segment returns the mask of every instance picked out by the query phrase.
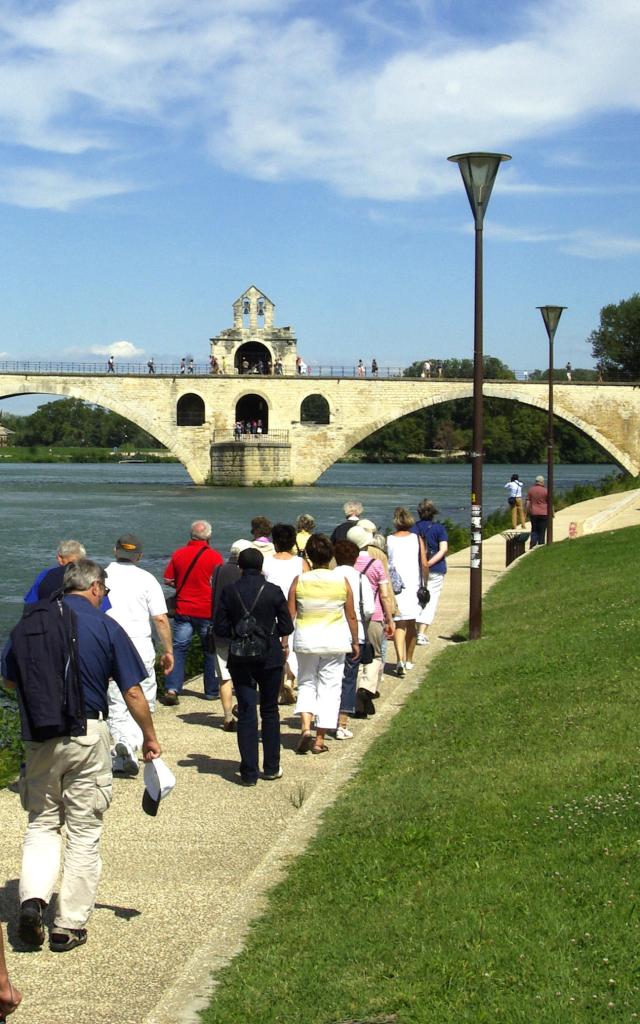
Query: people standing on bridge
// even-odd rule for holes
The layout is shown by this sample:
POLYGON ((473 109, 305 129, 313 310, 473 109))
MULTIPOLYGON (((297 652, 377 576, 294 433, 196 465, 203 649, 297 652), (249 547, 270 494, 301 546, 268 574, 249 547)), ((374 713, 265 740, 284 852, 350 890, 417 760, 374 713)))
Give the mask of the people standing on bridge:
POLYGON ((146 699, 140 685, 147 672, 131 641, 119 624, 98 610, 107 590, 104 569, 86 558, 66 567, 61 612, 77 638, 77 657, 72 657, 70 636, 48 630, 46 661, 36 641, 18 623, 2 656, 2 672, 8 686, 17 686, 25 754, 25 768, 22 801, 29 818, 24 840, 19 889, 20 906, 19 935, 31 947, 41 947, 45 937, 44 913, 57 883, 60 866, 61 827, 66 824, 64 873, 58 889, 57 911, 48 941, 53 952, 69 951, 87 942, 86 924, 94 907, 101 868, 99 849, 104 817, 112 798, 110 739, 107 723, 107 688, 110 677, 116 681, 132 714, 144 734, 143 751, 145 762, 159 757, 161 753, 146 699), (33 703, 29 712, 28 694, 35 693, 46 706, 47 696, 59 683, 58 665, 73 664, 74 677, 82 693, 82 708, 76 704, 76 714, 63 719, 57 728, 70 731, 60 734, 50 727, 38 729, 33 722, 33 703))
POLYGON ((211 355, 210 360, 210 373, 216 375, 220 374, 220 368, 218 360, 215 355, 211 355))
POLYGON ((423 362, 421 376, 423 378, 430 379, 431 375, 431 363, 428 359, 423 362))
POLYGON ((508 492, 508 503, 511 509, 512 517, 512 529, 517 529, 518 522, 518 518, 523 529, 527 528, 522 497, 522 491, 523 485, 519 478, 519 474, 513 473, 509 482, 504 485, 508 492))
POLYGON ((195 366, 193 358, 192 357, 189 361, 188 367, 188 371, 189 375, 194 373, 195 366))
POLYGON ((566 377, 568 382, 572 382, 572 366, 570 362, 567 362, 566 367, 566 377))
POLYGON ((207 642, 208 628, 211 621, 211 580, 214 569, 224 563, 221 554, 209 546, 212 530, 211 524, 201 519, 191 523, 190 539, 186 545, 174 551, 164 574, 164 582, 176 590, 173 642, 174 668, 166 678, 164 703, 170 706, 179 705, 179 696, 184 683, 186 658, 195 632, 199 636, 204 656, 204 696, 207 701, 219 698, 219 693, 214 654, 208 651, 207 642))
POLYGON ((378 377, 379 372, 379 368, 377 362, 378 361, 373 357, 371 365, 371 373, 372 377, 378 377))
POLYGON ((284 375, 284 367, 282 359, 279 357, 277 357, 274 364, 274 374, 280 376, 284 375))
POLYGON ((438 377, 441 381, 443 374, 443 366, 442 362, 438 362, 437 370, 438 374, 438 377))
POLYGON ((154 360, 152 357, 147 363, 148 370, 148 374, 155 374, 155 365, 154 360))
POLYGON ((353 500, 349 500, 344 503, 343 510, 345 517, 345 521, 337 525, 332 532, 330 539, 333 544, 340 540, 346 539, 349 529, 356 525, 363 512, 363 506, 359 501, 353 500))
POLYGON ((107 373, 115 373, 115 361, 113 355, 108 356, 107 369, 107 373))
POLYGON ((184 375, 186 371, 186 362, 185 358, 181 358, 180 363, 179 369, 180 375, 184 375))
MULTIPOLYGON (((168 618, 166 601, 161 586, 153 575, 139 566, 143 551, 142 541, 134 534, 123 534, 116 542, 114 550, 115 560, 105 567, 111 607, 107 614, 120 624, 133 643, 147 670, 147 677, 140 683, 151 712, 155 711, 157 691, 155 668, 156 652, 152 637, 152 624, 156 632, 162 649, 160 661, 166 677, 174 666, 171 629, 168 618)), ((130 714, 119 689, 113 681, 109 683, 109 727, 114 745, 113 772, 134 777, 140 771, 135 752, 142 746, 142 733, 130 714)))
POLYGON ((531 528, 530 550, 536 546, 545 544, 548 521, 548 515, 553 514, 548 505, 548 494, 543 475, 538 475, 535 479, 535 484, 529 489, 526 500, 526 510, 529 516, 531 528))
POLYGON ((358 377, 365 377, 365 367, 362 359, 359 358, 356 372, 358 377))
POLYGON ((448 551, 448 535, 445 527, 433 519, 439 512, 433 502, 425 498, 417 507, 419 520, 409 529, 423 539, 426 549, 428 572, 427 586, 430 600, 419 610, 416 620, 416 643, 421 646, 429 644, 427 633, 428 627, 432 625, 441 595, 446 571, 446 555, 448 551))

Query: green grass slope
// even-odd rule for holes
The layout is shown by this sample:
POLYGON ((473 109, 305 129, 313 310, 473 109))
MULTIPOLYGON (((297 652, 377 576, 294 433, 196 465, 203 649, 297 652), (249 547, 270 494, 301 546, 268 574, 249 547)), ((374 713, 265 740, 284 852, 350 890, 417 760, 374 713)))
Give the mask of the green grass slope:
POLYGON ((423 684, 366 757, 360 772, 325 816, 322 831, 272 894, 268 912, 254 927, 246 949, 222 975, 220 987, 203 1018, 209 1024, 394 1020, 429 1024, 630 1021, 640 1018, 640 774, 638 768, 638 695, 640 659, 638 588, 640 527, 546 547, 523 561, 487 595, 482 641, 450 647, 436 660, 423 684))

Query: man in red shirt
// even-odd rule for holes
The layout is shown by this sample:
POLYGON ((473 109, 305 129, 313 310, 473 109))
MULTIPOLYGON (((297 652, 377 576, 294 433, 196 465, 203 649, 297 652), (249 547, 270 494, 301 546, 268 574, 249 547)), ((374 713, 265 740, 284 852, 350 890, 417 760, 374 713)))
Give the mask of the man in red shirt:
POLYGON ((528 490, 526 501, 526 508, 531 524, 531 533, 530 548, 545 544, 549 510, 548 505, 548 492, 544 484, 544 477, 540 475, 535 478, 535 484, 528 490))
POLYGON ((212 601, 211 580, 214 570, 224 562, 221 554, 209 546, 212 530, 211 524, 205 521, 195 521, 191 526, 189 543, 174 552, 164 574, 165 582, 176 589, 176 609, 173 632, 173 644, 174 666, 170 674, 166 677, 164 703, 172 706, 179 704, 179 694, 183 688, 186 658, 195 631, 199 634, 204 656, 204 694, 207 701, 219 698, 219 687, 215 667, 215 655, 206 652, 205 639, 211 620, 212 601))

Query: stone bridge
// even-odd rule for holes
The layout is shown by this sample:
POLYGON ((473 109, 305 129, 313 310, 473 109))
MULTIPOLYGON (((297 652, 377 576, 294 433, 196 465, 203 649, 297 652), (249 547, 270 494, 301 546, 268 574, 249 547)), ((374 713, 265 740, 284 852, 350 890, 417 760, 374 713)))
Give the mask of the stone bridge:
MULTIPOLYGON (((239 485, 292 480, 294 484, 312 484, 329 466, 374 431, 399 418, 424 407, 472 396, 472 381, 401 378, 362 379, 302 376, 214 375, 156 375, 87 373, 11 373, 0 373, 0 398, 31 394, 79 398, 119 413, 155 437, 182 462, 194 482, 239 485), (234 438, 235 421, 261 418, 264 433, 234 438)), ((554 387, 554 412, 597 442, 618 463, 635 476, 640 472, 640 387, 629 384, 557 383, 554 387)), ((488 380, 483 387, 486 396, 521 402, 542 409, 547 409, 547 384, 488 380)))

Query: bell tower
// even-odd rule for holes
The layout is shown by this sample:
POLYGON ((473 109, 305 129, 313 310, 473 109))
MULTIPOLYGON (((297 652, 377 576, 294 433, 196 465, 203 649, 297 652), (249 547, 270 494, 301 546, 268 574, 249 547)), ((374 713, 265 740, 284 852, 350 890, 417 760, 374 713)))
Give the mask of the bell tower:
POLYGON ((224 330, 211 339, 211 356, 216 358, 221 372, 225 374, 245 374, 274 375, 282 362, 282 374, 294 376, 296 369, 297 339, 290 327, 274 327, 274 303, 262 292, 252 285, 233 302, 233 327, 224 330))

